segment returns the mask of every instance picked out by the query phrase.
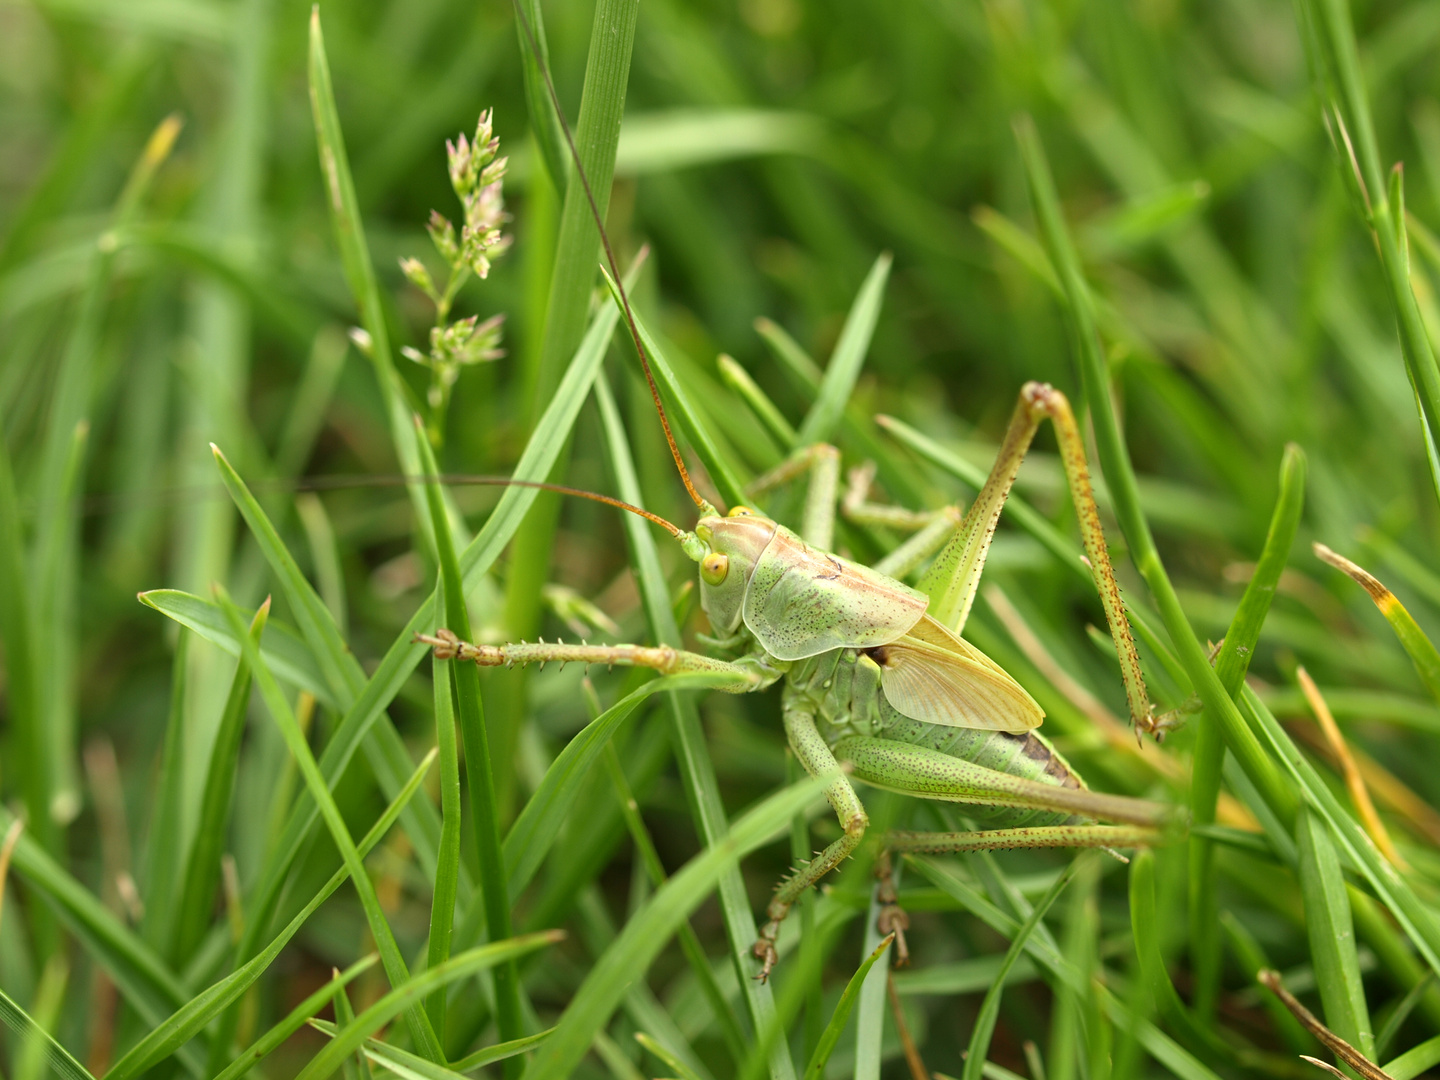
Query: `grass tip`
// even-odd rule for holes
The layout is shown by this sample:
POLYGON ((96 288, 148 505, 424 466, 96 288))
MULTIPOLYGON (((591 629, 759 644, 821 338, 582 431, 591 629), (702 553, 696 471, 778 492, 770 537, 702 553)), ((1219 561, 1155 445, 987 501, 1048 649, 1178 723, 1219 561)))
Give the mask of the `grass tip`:
POLYGON ((1315 541, 1312 545, 1312 549, 1317 557, 1329 565, 1345 573, 1364 588, 1376 604, 1384 608, 1393 600, 1393 595, 1387 587, 1367 571, 1321 542, 1315 541))

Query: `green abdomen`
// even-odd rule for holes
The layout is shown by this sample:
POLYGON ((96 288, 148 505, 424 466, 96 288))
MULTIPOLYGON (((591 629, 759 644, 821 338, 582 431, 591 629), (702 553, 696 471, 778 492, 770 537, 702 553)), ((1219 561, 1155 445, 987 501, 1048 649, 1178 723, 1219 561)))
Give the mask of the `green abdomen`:
MULTIPOLYGON (((800 662, 789 673, 790 690, 806 697, 817 711, 820 729, 831 745, 850 735, 872 736, 927 748, 1006 774, 1057 787, 1085 788, 1084 782, 1058 751, 1038 732, 1018 734, 945 726, 915 720, 898 713, 887 701, 879 684, 868 677, 863 666, 856 667, 854 650, 839 650, 800 662)), ((969 805, 964 812, 984 825, 997 828, 1030 827, 1064 824, 1073 820, 1068 814, 1042 810, 969 805)))

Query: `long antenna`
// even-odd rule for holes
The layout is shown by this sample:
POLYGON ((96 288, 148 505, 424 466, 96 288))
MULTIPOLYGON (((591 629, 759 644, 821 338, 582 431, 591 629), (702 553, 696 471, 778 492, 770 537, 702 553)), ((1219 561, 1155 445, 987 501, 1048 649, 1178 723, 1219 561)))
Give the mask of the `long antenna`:
POLYGON ((620 296, 626 321, 635 346, 673 458, 685 487, 696 506, 703 511, 711 509, 710 504, 695 489, 674 437, 631 307, 629 298, 592 188, 583 166, 569 125, 533 29, 523 8, 523 0, 515 0, 514 6, 535 62, 541 73, 550 99, 573 159, 576 171, 592 212, 610 272, 620 296))
MULTIPOLYGON (((350 475, 332 474, 289 480, 257 480, 248 485, 255 491, 325 491, 431 483, 452 486, 519 486, 574 496, 628 511, 660 525, 677 538, 685 532, 664 518, 645 509, 609 496, 554 483, 529 481, 505 477, 465 474, 416 475, 400 474, 379 475, 371 474, 350 475)), ((179 500, 212 494, 223 498, 226 489, 218 485, 193 485, 162 490, 150 493, 179 500)), ((124 506, 115 506, 112 497, 90 496, 81 501, 85 513, 104 513, 134 505, 127 499, 124 506)))

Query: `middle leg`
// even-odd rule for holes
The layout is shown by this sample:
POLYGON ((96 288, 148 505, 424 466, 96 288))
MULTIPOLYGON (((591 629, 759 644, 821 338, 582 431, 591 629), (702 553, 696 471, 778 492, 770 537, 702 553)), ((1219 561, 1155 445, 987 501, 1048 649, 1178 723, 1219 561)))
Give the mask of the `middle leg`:
POLYGON ((811 776, 838 773, 826 790, 826 797, 841 823, 844 834, 779 885, 767 909, 767 921, 753 950, 764 966, 757 977, 765 982, 777 959, 775 947, 781 923, 802 894, 853 852, 860 842, 868 825, 868 816, 848 779, 838 772, 839 767, 834 755, 816 727, 813 714, 798 702, 786 699, 783 709, 783 719, 788 742, 800 763, 811 776))

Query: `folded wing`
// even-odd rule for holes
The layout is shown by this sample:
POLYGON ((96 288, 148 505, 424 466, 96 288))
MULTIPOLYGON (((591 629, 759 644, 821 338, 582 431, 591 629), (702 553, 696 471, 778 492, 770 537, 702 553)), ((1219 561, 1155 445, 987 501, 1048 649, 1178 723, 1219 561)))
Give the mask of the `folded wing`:
POLYGON ((925 615, 911 631, 894 642, 866 651, 880 665, 882 689, 889 704, 906 717, 940 725, 1021 733, 1040 725, 1045 713, 1023 687, 984 654, 925 615))

